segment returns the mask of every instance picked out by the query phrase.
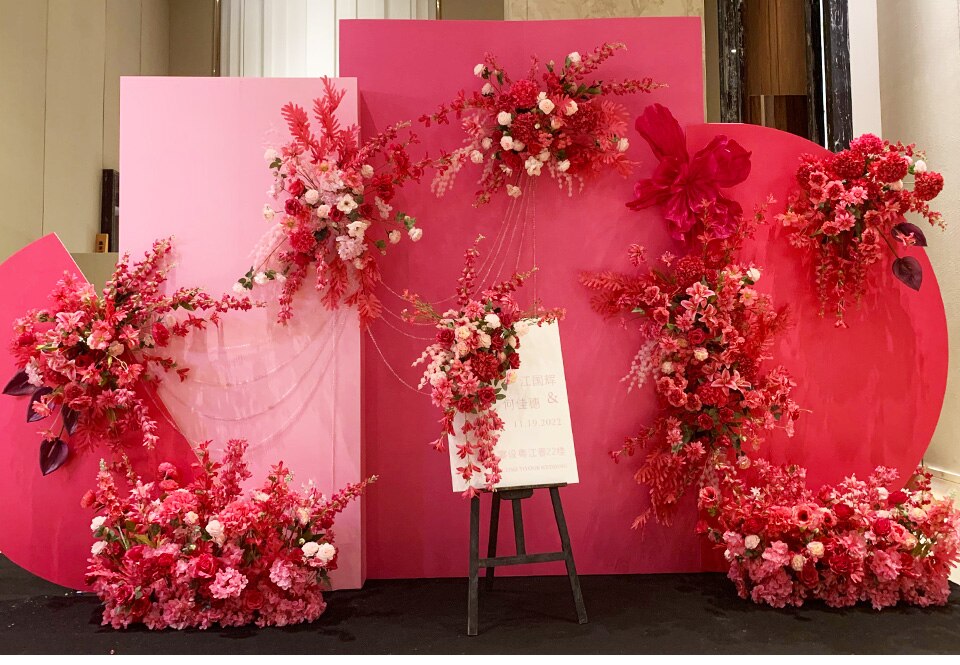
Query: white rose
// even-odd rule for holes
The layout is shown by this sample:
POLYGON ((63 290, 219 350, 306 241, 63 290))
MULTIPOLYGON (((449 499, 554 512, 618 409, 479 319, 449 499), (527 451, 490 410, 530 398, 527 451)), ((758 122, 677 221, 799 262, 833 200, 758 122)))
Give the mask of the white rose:
POLYGON ((314 205, 319 201, 319 192, 313 189, 308 189, 303 196, 307 204, 314 205))
POLYGON ((927 171, 927 166, 924 160, 918 160, 913 164, 913 169, 914 173, 922 173, 927 171))
POLYGON ((526 145, 522 142, 514 139, 513 144, 513 150, 519 152, 524 150, 525 146, 526 145))
POLYGON ((319 544, 313 541, 308 541, 302 545, 301 549, 305 557, 310 558, 315 556, 318 552, 320 548, 319 544))
POLYGON ((265 220, 270 221, 275 217, 275 211, 268 205, 264 205, 262 212, 263 216, 265 220))
POLYGON ((909 516, 911 520, 917 523, 922 522, 927 518, 926 512, 923 508, 917 507, 913 507, 909 512, 909 516))
POLYGON ((106 517, 101 515, 93 518, 90 524, 90 528, 92 532, 96 532, 99 529, 104 525, 106 521, 106 517))
POLYGON ((545 114, 549 114, 555 109, 555 105, 553 101, 548 98, 544 98, 538 102, 538 109, 545 114))
POLYGON ((562 172, 566 172, 570 167, 570 162, 567 158, 558 162, 556 167, 558 171, 562 172))
POLYGON ((279 158, 279 154, 275 149, 269 148, 264 152, 264 159, 267 164, 271 164, 279 158))
POLYGON ((791 562, 791 568, 795 571, 800 572, 804 567, 806 560, 802 555, 797 554, 792 557, 791 562))
POLYGON ((705 361, 709 355, 708 351, 702 347, 698 347, 693 353, 695 358, 699 361, 705 361))
POLYGON ((511 150, 514 146, 512 137, 507 135, 501 136, 500 142, 501 148, 505 150, 511 150))
POLYGON ((481 348, 489 348, 492 342, 491 337, 488 333, 480 332, 478 336, 478 346, 481 348))
POLYGON ((746 275, 753 283, 758 282, 761 276, 761 271, 756 267, 752 267, 746 271, 746 275))
POLYGON ((877 491, 878 498, 882 501, 887 499, 889 494, 887 488, 879 487, 877 491))
POLYGON ((573 100, 568 100, 565 105, 564 110, 564 115, 570 116, 576 113, 578 109, 577 103, 573 100))
POLYGON ((576 51, 570 53, 567 57, 571 63, 581 63, 581 55, 576 51))
POLYGON ((361 168, 361 176, 364 178, 370 178, 374 175, 374 170, 373 166, 368 164, 364 164, 361 168))
POLYGON ((508 385, 514 383, 517 378, 517 371, 512 369, 507 371, 505 378, 505 380, 508 385))
POLYGON ((890 188, 895 191, 899 191, 903 189, 903 183, 902 179, 890 184, 890 188))
POLYGON ((481 142, 481 146, 484 150, 488 150, 492 147, 493 141, 491 137, 485 137, 481 142))
POLYGON ((516 198, 521 195, 521 191, 520 187, 508 184, 506 187, 507 192, 510 197, 516 198))
POLYGON ((542 162, 537 157, 531 156, 527 158, 524 164, 527 174, 531 176, 539 176, 542 168, 542 162))
POLYGON ((818 541, 812 541, 807 544, 807 551, 815 558, 819 558, 823 556, 825 549, 823 543, 818 541))
POLYGON ((456 354, 459 358, 467 355, 470 351, 469 347, 467 346, 465 342, 457 342, 455 346, 456 354))
POLYGON ((552 129, 556 130, 560 128, 563 124, 563 122, 560 118, 556 116, 552 116, 550 120, 550 125, 552 129))
POLYGON ((485 64, 481 63, 475 66, 473 71, 475 76, 482 76, 483 73, 485 69, 485 64))
POLYGON ((318 559, 324 564, 328 563, 336 556, 336 549, 331 543, 322 543, 319 547, 316 557, 318 559))
POLYGON ((513 117, 511 113, 506 111, 500 111, 497 116, 497 121, 499 125, 504 126, 509 126, 512 122, 513 117))
POLYGON ((418 242, 422 238, 423 232, 419 227, 412 227, 408 232, 409 239, 414 242, 418 242))
POLYGON ((388 234, 389 242, 392 244, 396 244, 400 242, 402 235, 400 231, 395 229, 388 234))
POLYGON ((483 153, 478 150, 473 150, 470 154, 471 161, 475 164, 479 164, 483 162, 483 153))
POLYGON ((752 534, 745 537, 744 544, 747 550, 754 550, 759 546, 760 540, 759 536, 752 534))
POLYGON ((247 290, 245 286, 239 282, 234 283, 232 288, 233 292, 239 295, 245 294, 247 290))
POLYGON ((301 507, 296 510, 297 519, 300 525, 304 526, 310 521, 311 515, 310 511, 306 507, 301 507))
POLYGON ((267 276, 264 272, 259 272, 254 276, 253 280, 256 284, 261 285, 266 284, 269 280, 267 276))
POLYGON ((492 329, 496 329, 500 327, 501 323, 499 317, 496 313, 491 312, 484 317, 484 320, 488 327, 492 329))
POLYGON ((512 348, 516 348, 517 344, 517 336, 511 336, 506 339, 506 344, 512 348))
POLYGON ((98 556, 107 545, 106 541, 96 541, 91 547, 91 554, 94 556, 98 556))
POLYGON ((341 212, 348 213, 357 208, 358 205, 350 194, 345 194, 338 200, 337 207, 341 212))
POLYGON ((184 521, 187 525, 192 526, 196 525, 199 521, 199 517, 197 513, 192 511, 188 511, 184 516, 184 521))
POLYGON ((481 94, 485 96, 489 96, 494 93, 494 89, 491 83, 487 81, 484 85, 481 90, 481 94))
POLYGON ((214 520, 209 521, 205 528, 205 530, 216 543, 222 544, 225 538, 225 534, 223 525, 218 520, 214 519, 214 520))
POLYGON ((455 329, 455 338, 459 340, 466 340, 470 338, 472 334, 472 330, 467 326, 460 326, 455 329))
POLYGON ((625 152, 629 147, 629 139, 625 138, 620 138, 617 144, 617 148, 618 152, 625 152))
POLYGON ((673 373, 674 369, 673 363, 670 361, 664 361, 661 366, 661 372, 668 375, 673 373))
POLYGON ((537 156, 537 159, 542 162, 546 162, 550 159, 550 155, 549 151, 545 149, 540 152, 537 156))

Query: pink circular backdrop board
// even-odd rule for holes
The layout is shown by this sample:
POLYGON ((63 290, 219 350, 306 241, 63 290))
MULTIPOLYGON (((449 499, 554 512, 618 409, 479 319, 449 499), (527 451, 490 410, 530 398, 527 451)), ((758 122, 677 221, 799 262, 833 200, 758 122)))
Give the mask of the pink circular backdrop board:
MULTIPOLYGON (((46 421, 27 423, 25 418, 29 398, 0 395, 0 420, 4 435, 0 440, 0 505, 4 506, 3 524, 0 530, 0 551, 17 565, 46 580, 75 589, 85 589, 84 572, 93 540, 89 525, 95 514, 93 510, 81 508, 80 500, 85 492, 95 486, 100 459, 106 451, 99 449, 80 451, 72 450, 66 464, 48 476, 42 476, 39 467, 40 432, 46 421)), ((10 349, 13 333, 13 321, 30 310, 49 306, 48 296, 65 271, 82 274, 56 235, 51 234, 27 246, 0 265, 0 349, 10 349)), ((152 452, 133 444, 129 450, 135 469, 150 479, 159 461, 172 461, 187 478, 196 455, 179 432, 154 408, 161 443, 152 452)), ((19 370, 9 352, 0 355, 0 380, 4 384, 19 370)))
MULTIPOLYGON (((789 306, 792 324, 774 348, 775 362, 786 366, 798 384, 793 393, 798 404, 808 410, 797 422, 797 435, 791 439, 779 432, 761 448, 760 454, 774 461, 796 463, 806 467, 811 488, 855 474, 863 479, 879 464, 898 469, 902 480, 908 480, 930 443, 943 405, 948 365, 948 342, 945 312, 937 280, 925 252, 919 248, 901 248, 900 253, 915 256, 923 266, 923 282, 919 293, 907 288, 892 275, 889 254, 871 271, 876 286, 869 288, 862 303, 847 310, 848 329, 835 328, 833 315, 819 316, 811 264, 805 262, 776 225, 773 215, 784 210, 801 154, 828 155, 824 148, 791 134, 760 126, 705 124, 688 128, 688 148, 696 151, 717 134, 726 134, 752 152, 752 171, 748 180, 731 191, 748 214, 771 194, 778 201, 769 208, 768 223, 744 249, 743 257, 764 269, 758 288, 773 295, 774 304, 789 306)), ((942 241, 939 232, 927 230, 930 243, 942 241)))

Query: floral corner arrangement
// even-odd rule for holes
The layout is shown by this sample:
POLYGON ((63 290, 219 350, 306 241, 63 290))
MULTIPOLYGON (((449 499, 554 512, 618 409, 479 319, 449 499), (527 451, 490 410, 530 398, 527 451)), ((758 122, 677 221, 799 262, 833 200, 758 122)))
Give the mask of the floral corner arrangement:
POLYGON ((879 466, 865 482, 851 476, 835 486, 825 486, 815 494, 806 487, 806 472, 802 467, 773 465, 762 459, 748 465, 721 468, 716 483, 702 488, 698 501, 703 518, 698 529, 723 550, 730 566, 728 576, 735 583, 740 597, 777 607, 799 606, 809 599, 818 599, 835 608, 868 601, 877 610, 902 602, 922 606, 946 604, 951 592, 948 577, 960 551, 960 513, 949 499, 936 500, 930 492, 930 477, 921 467, 905 489, 888 491, 897 481, 897 472, 879 466))
POLYGON ((221 314, 230 310, 249 310, 250 300, 226 295, 216 300, 197 288, 180 288, 167 296, 164 291, 172 245, 170 239, 156 241, 141 261, 132 263, 125 254, 101 294, 79 277, 68 272, 51 294, 52 306, 30 312, 16 320, 12 352, 21 369, 3 389, 6 395, 29 396, 25 417, 31 423, 60 415, 57 423, 45 429, 40 449, 40 470, 45 476, 66 463, 71 451, 66 439, 80 447, 88 447, 102 441, 117 449, 127 433, 138 433, 148 448, 156 442, 156 425, 144 400, 135 392, 139 382, 159 383, 164 372, 175 371, 182 381, 190 371, 161 350, 175 337, 184 337, 219 321, 221 314))
POLYGON ((520 176, 537 177, 545 170, 571 195, 575 184, 582 188, 585 179, 602 170, 612 169, 626 176, 632 164, 625 154, 629 144, 626 134, 628 115, 626 109, 608 97, 651 91, 661 86, 648 78, 605 81, 594 78, 598 68, 626 45, 620 43, 605 43, 586 55, 574 51, 565 57, 562 66, 550 61, 538 81, 539 63, 535 57, 528 77, 513 81, 494 57, 488 53, 473 73, 483 81, 482 88, 469 95, 463 90, 452 103, 441 105, 437 111, 419 118, 427 125, 448 123, 451 114, 460 119, 467 136, 463 146, 440 159, 432 186, 434 193, 441 196, 451 187, 457 174, 468 161, 483 166, 475 205, 487 203, 495 193, 504 190, 513 198, 521 195, 520 176))
POLYGON ((514 381, 520 365, 521 339, 532 326, 539 326, 559 320, 565 315, 562 309, 542 310, 536 302, 530 311, 523 311, 514 295, 532 273, 516 273, 508 279, 478 292, 476 262, 480 254, 477 246, 484 236, 479 236, 472 247, 465 252, 465 265, 458 283, 456 308, 440 313, 430 304, 415 294, 406 293, 405 297, 414 309, 403 312, 408 321, 433 322, 437 329, 436 339, 412 365, 427 365, 419 387, 431 386, 432 403, 443 411, 441 436, 433 446, 444 451, 447 436, 455 433, 457 415, 463 416, 460 428, 463 439, 456 452, 464 464, 456 470, 469 485, 463 496, 472 497, 477 491, 473 484, 475 477, 481 474, 485 488, 492 489, 501 479, 500 459, 495 449, 504 425, 495 408, 497 401, 504 399, 509 385, 514 381))
POLYGON ((342 127, 336 115, 346 91, 337 89, 331 80, 323 78, 324 94, 314 101, 313 114, 319 128, 314 132, 305 109, 290 102, 281 109, 293 139, 278 150, 269 148, 264 157, 275 180, 268 193, 274 199, 276 208, 268 204, 263 209, 264 218, 272 225, 257 247, 253 266, 233 287, 239 294, 271 281, 282 282, 278 320, 281 324, 293 317, 293 299, 311 272, 315 272, 315 285, 328 309, 356 305, 362 327, 381 316, 382 305, 374 292, 382 278, 376 255, 386 255, 388 245, 398 244, 405 234, 413 243, 421 239, 423 232, 413 217, 392 208, 397 189, 409 180, 419 181, 428 160, 413 162, 407 148, 418 141, 412 133, 402 140, 399 133, 410 123, 401 122, 360 145, 357 126, 342 127))
POLYGON ((109 470, 102 463, 96 487, 84 496, 83 505, 101 513, 90 524, 95 538, 86 577, 104 604, 102 624, 118 628, 140 623, 151 629, 247 625, 280 626, 316 620, 326 608, 322 593, 329 572, 337 568, 337 554, 332 529, 335 517, 376 478, 348 486, 327 499, 314 487, 299 492, 291 488, 292 475, 282 463, 276 465, 259 489, 244 495, 240 484, 251 476, 244 460, 246 442, 234 440, 227 443, 222 462, 212 462, 207 442, 199 446, 194 480, 181 486, 177 469, 169 463, 160 464, 157 482, 145 482, 128 470, 130 490, 124 497, 109 470))
POLYGON ((750 154, 740 144, 724 135, 718 135, 690 158, 685 133, 669 109, 659 104, 652 104, 636 120, 636 129, 652 150, 658 163, 651 177, 639 180, 634 189, 635 198, 625 205, 636 211, 659 205, 673 238, 691 243, 706 244, 716 240, 725 240, 736 234, 741 227, 743 211, 740 204, 724 195, 721 190, 740 184, 749 176, 751 168, 750 154))
POLYGON ((893 144, 868 133, 852 141, 849 149, 824 158, 805 156, 796 174, 799 188, 790 196, 786 212, 777 216, 778 223, 790 231, 789 241, 813 260, 816 268, 816 287, 823 314, 828 308, 834 310, 838 326, 844 326, 844 313, 850 302, 861 299, 869 283, 871 267, 880 261, 886 247, 893 256, 892 271, 899 281, 918 291, 922 281, 922 269, 916 258, 898 253, 896 246, 927 246, 923 230, 904 218, 907 213, 917 214, 934 226, 944 227, 941 214, 932 210, 929 204, 942 190, 944 182, 940 174, 928 170, 923 154, 912 145, 893 144), (913 177, 912 190, 906 181, 909 175, 913 177))
MULTIPOLYGON (((646 451, 634 480, 649 487, 650 506, 638 517, 633 526, 639 528, 653 515, 660 523, 668 523, 678 502, 691 486, 699 486, 719 461, 742 457, 745 450, 757 448, 767 432, 779 427, 791 435, 800 410, 790 396, 795 384, 783 366, 764 370, 774 336, 786 325, 785 311, 776 309, 768 296, 755 289, 762 272, 757 267, 728 261, 714 268, 694 253, 678 260, 668 254, 661 258, 663 268, 650 269, 636 276, 617 273, 582 274, 581 282, 595 293, 592 304, 603 316, 634 315, 643 341, 624 380, 630 388, 641 386, 648 377, 653 379, 662 414, 611 456, 617 461, 641 451, 646 451)), ((639 268, 647 261, 643 249, 634 245, 630 252, 632 262, 639 268)))

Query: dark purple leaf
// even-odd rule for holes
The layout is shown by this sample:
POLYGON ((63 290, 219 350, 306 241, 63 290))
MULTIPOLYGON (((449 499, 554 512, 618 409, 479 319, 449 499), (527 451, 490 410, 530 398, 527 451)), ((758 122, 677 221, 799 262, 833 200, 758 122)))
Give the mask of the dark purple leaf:
POLYGON ((906 256, 897 259, 893 262, 892 269, 895 276, 901 281, 909 287, 915 290, 919 291, 922 281, 922 269, 920 264, 914 257, 906 256))
POLYGON ((19 371, 7 384, 3 391, 5 395, 20 396, 29 395, 35 391, 36 387, 29 383, 29 377, 25 371, 19 371))
POLYGON ((46 417, 41 415, 34 410, 34 404, 44 396, 53 392, 52 388, 44 386, 38 389, 36 389, 31 398, 28 406, 27 415, 27 422, 35 422, 46 417))
POLYGON ((927 247, 927 241, 923 232, 918 226, 908 222, 902 222, 893 227, 893 230, 903 236, 908 236, 912 234, 915 240, 916 246, 927 247))
POLYGON ((41 443, 40 450, 40 466, 42 474, 46 476, 60 468, 67 461, 69 454, 69 449, 67 444, 59 438, 51 440, 45 440, 41 443))
POLYGON ((79 413, 73 409, 64 405, 61 411, 64 427, 68 434, 72 436, 75 432, 78 424, 79 417, 79 413))

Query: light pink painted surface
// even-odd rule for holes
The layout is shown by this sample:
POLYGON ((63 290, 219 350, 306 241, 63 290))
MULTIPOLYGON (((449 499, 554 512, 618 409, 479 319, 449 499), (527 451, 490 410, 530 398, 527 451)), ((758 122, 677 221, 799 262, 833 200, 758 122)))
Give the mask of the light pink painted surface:
MULTIPOLYGON (((252 250, 268 226, 260 214, 272 179, 262 156, 267 146, 278 146, 289 138, 279 110, 289 100, 309 109, 322 88, 319 79, 164 78, 123 78, 121 86, 121 249, 139 253, 158 237, 174 235, 178 261, 170 282, 177 286, 199 285, 215 296, 228 291, 250 266, 252 250)), ((217 448, 232 437, 249 440, 252 482, 261 483, 274 463, 281 460, 294 472, 296 484, 314 481, 325 493, 360 479, 362 466, 360 438, 360 344, 356 316, 352 311, 326 312, 308 285, 297 302, 294 322, 285 328, 274 323, 277 310, 270 308, 229 315, 221 327, 195 337, 176 349, 192 372, 187 382, 164 384, 159 393, 179 427, 191 442, 211 438, 217 448)), ((357 503, 340 516, 335 529, 340 555, 333 581, 340 588, 359 587, 363 580, 361 507, 357 503)), ((339 78, 338 85, 348 90, 339 117, 344 125, 357 123, 356 80, 339 78)), ((276 301, 268 286, 261 292, 264 299, 276 301)))
MULTIPOLYGON (((84 574, 93 539, 89 527, 95 511, 80 507, 80 499, 87 490, 95 486, 99 460, 107 452, 101 449, 72 450, 67 462, 53 474, 43 477, 39 468, 40 431, 46 427, 46 421, 27 423, 25 419, 29 398, 0 395, 0 426, 4 435, 0 438, 0 505, 5 506, 0 524, 0 551, 15 563, 39 577, 70 588, 85 589, 84 574)), ((14 320, 30 310, 49 306, 48 295, 66 271, 80 275, 80 271, 56 235, 50 234, 24 248, 0 265, 0 367, 0 380, 4 385, 18 369, 7 350, 12 342, 14 320)), ((157 450, 148 453, 135 439, 127 449, 135 468, 146 477, 152 478, 160 461, 167 460, 176 464, 189 478, 191 462, 197 459, 184 439, 161 417, 158 430, 162 443, 157 450)))
MULTIPOLYGON (((646 145, 632 130, 630 156, 642 162, 629 180, 608 176, 592 184, 587 194, 569 198, 544 176, 537 188, 535 214, 528 214, 527 235, 510 235, 504 244, 504 272, 531 264, 535 236, 539 294, 546 305, 567 307, 564 329, 565 361, 581 482, 562 491, 579 571, 584 574, 688 571, 717 566, 715 555, 703 552, 692 528, 696 516, 692 494, 670 529, 651 524, 642 537, 628 527, 646 504, 645 490, 632 482, 632 464, 613 465, 607 454, 656 415, 652 391, 627 395, 619 382, 638 346, 636 331, 603 321, 589 309, 589 295, 576 281, 580 270, 627 269, 626 246, 638 241, 655 257, 668 248, 677 254, 684 250, 669 239, 657 210, 630 212, 624 206, 636 178, 649 176, 656 163, 646 145)), ((497 55, 508 72, 525 75, 530 53, 560 61, 570 50, 584 52, 605 41, 624 41, 630 49, 603 66, 602 77, 650 76, 671 86, 650 95, 623 98, 634 117, 653 101, 667 105, 683 125, 694 125, 688 145, 695 152, 716 133, 727 131, 755 152, 751 178, 731 193, 747 205, 789 188, 799 155, 817 147, 790 135, 755 127, 703 125, 699 20, 681 18, 501 23, 478 22, 342 21, 341 71, 360 80, 361 121, 365 137, 400 119, 416 117, 478 82, 471 72, 486 50, 497 55)), ((778 302, 791 305, 798 324, 781 342, 777 354, 799 380, 798 400, 813 411, 799 423, 799 434, 788 446, 778 438, 771 445, 775 457, 808 464, 813 482, 839 479, 847 471, 863 473, 881 462, 909 470, 929 443, 943 399, 946 365, 946 331, 943 310, 931 269, 927 268, 923 293, 915 294, 895 285, 870 298, 861 312, 850 316, 853 331, 834 331, 830 321, 819 321, 806 278, 786 244, 768 247, 763 233, 746 252, 766 264, 761 288, 773 290, 778 302)), ((372 340, 366 339, 366 460, 383 478, 368 504, 369 574, 374 578, 466 575, 468 503, 449 493, 447 459, 425 445, 436 437, 436 412, 427 398, 405 389, 381 361, 372 340)), ((477 169, 466 167, 452 193, 436 201, 425 184, 403 190, 396 207, 418 217, 426 235, 414 252, 384 265, 385 282, 398 292, 407 287, 434 301, 452 293, 465 248, 479 231, 489 238, 483 250, 492 253, 506 209, 503 199, 481 209, 471 208, 477 169)), ((385 356, 404 379, 415 384, 417 373, 406 365, 422 351, 428 330, 397 331, 389 313, 372 331, 385 356)), ((526 516, 528 552, 556 549, 557 538, 549 503, 541 496, 526 516)), ((432 153, 457 146, 463 137, 456 125, 421 131, 424 148, 432 153)), ((508 568, 504 574, 561 573, 562 565, 508 568)), ((511 552, 509 516, 504 514, 500 541, 511 552)), ((385 295, 387 305, 397 312, 403 306, 394 296, 385 295)))

